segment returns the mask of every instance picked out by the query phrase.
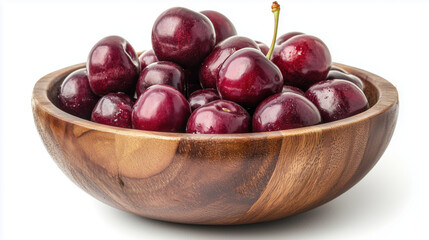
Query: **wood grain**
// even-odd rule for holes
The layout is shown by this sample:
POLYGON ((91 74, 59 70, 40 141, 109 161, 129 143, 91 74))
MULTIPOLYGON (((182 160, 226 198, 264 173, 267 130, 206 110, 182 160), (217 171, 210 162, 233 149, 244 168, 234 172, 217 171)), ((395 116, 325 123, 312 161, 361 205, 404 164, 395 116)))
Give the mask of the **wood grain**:
POLYGON ((338 121, 305 128, 265 133, 218 135, 197 135, 177 133, 165 133, 116 128, 90 122, 70 115, 57 108, 56 96, 59 84, 72 71, 85 65, 79 64, 49 74, 38 81, 34 87, 32 101, 34 119, 38 130, 47 149, 61 170, 80 187, 99 200, 117 208, 150 218, 181 223, 226 225, 231 224, 244 224, 279 219, 311 209, 331 200, 349 189, 367 174, 384 152, 393 134, 398 114, 398 95, 394 86, 382 78, 362 70, 338 64, 342 68, 360 77, 365 82, 365 91, 371 106, 369 110, 349 118, 338 121))

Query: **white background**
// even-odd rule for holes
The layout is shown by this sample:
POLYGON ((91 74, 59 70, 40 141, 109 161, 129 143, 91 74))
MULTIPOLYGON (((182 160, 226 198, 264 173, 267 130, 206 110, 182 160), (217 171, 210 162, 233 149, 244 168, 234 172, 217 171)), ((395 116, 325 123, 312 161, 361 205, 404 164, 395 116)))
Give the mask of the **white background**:
POLYGON ((370 173, 359 183, 343 195, 323 206, 303 214, 275 222, 246 226, 224 227, 195 226, 167 223, 145 219, 114 209, 97 201, 73 184, 59 169, 47 153, 34 126, 30 103, 32 89, 36 81, 44 75, 60 68, 85 61, 88 53, 94 43, 105 36, 116 34, 124 37, 139 51, 151 48, 150 37, 152 25, 157 16, 167 8, 179 5, 198 11, 208 9, 220 11, 232 20, 239 34, 270 43, 273 29, 273 17, 270 9, 271 1, 141 1, 122 0, 118 1, 24 1, 0 0, 0 239, 226 239, 421 239, 427 237, 428 195, 429 171, 428 142, 429 56, 428 1, 313 1, 281 0, 280 33, 300 31, 317 36, 327 44, 335 61, 365 69, 386 78, 398 88, 400 99, 400 112, 396 130, 388 149, 370 173))

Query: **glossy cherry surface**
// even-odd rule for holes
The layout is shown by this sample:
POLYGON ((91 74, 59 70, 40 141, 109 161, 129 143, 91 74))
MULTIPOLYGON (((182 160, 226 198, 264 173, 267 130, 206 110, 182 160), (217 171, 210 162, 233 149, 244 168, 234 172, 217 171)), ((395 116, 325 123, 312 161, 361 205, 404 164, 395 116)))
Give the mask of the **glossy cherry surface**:
POLYGON ((312 86, 306 91, 305 95, 319 110, 324 122, 329 122, 345 118, 359 113, 365 111, 369 107, 367 99, 362 90, 354 84, 345 80, 328 80, 319 82, 312 86))
POLYGON ((292 86, 284 85, 283 84, 282 91, 283 92, 292 92, 303 96, 306 94, 300 89, 292 86))
POLYGON ((193 112, 188 121, 187 126, 187 133, 212 134, 242 133, 250 132, 251 124, 251 120, 250 116, 243 107, 233 102, 225 100, 216 100, 198 108, 193 112))
POLYGON ((97 95, 102 96, 112 92, 131 92, 135 86, 139 76, 140 70, 139 60, 135 51, 131 45, 124 39, 118 36, 109 36, 102 39, 92 48, 88 57, 87 66, 89 83, 92 90, 97 95))
POLYGON ((266 55, 267 55, 267 54, 269 51, 269 47, 264 43, 260 41, 255 41, 263 54, 266 55))
POLYGON ((139 60, 141 69, 141 71, 150 64, 156 62, 158 62, 158 59, 155 54, 153 50, 151 49, 144 52, 139 56, 139 60))
POLYGON ((200 64, 205 57, 209 54, 215 45, 215 31, 212 23, 207 17, 200 13, 181 7, 176 7, 167 10, 160 15, 156 20, 153 26, 152 33, 152 46, 155 53, 160 61, 171 61, 176 63, 185 68, 192 67, 200 64))
POLYGON ((252 123, 254 132, 259 132, 283 130, 308 126, 321 123, 321 117, 319 112, 315 105, 303 96, 295 93, 287 92, 276 94, 266 99, 259 105, 254 114, 252 123))
POLYGON ((217 100, 221 99, 220 98, 216 90, 211 88, 206 88, 208 89, 202 89, 195 91, 189 96, 188 101, 190 105, 192 111, 201 106, 205 105, 210 102, 217 100))
POLYGON ((345 73, 347 73, 347 71, 342 68, 332 65, 330 69, 330 70, 334 70, 339 71, 345 73))
POLYGON ((276 45, 280 45, 291 38, 295 36, 305 34, 301 32, 289 32, 287 33, 286 33, 278 37, 276 41, 276 45))
POLYGON ((167 132, 184 132, 185 130, 187 121, 191 113, 191 110, 189 104, 184 96, 176 89, 167 85, 153 85, 140 95, 133 108, 132 115, 132 122, 133 128, 144 130, 167 132))
POLYGON ((272 59, 272 62, 278 66, 282 73, 285 84, 297 87, 305 91, 312 85, 317 82, 325 80, 330 69, 332 62, 330 52, 324 43, 317 37, 302 34, 291 38, 285 42, 274 48, 272 59))
POLYGON ((216 11, 210 10, 206 10, 200 12, 210 19, 214 27, 216 38, 216 44, 231 36, 237 35, 237 32, 233 24, 227 17, 220 13, 216 11))
POLYGON ((353 83, 363 90, 364 89, 364 85, 361 79, 354 75, 350 74, 335 70, 331 70, 328 72, 327 79, 327 80, 340 79, 349 81, 353 83))
POLYGON ((259 48, 255 41, 249 38, 240 36, 234 36, 225 40, 218 44, 204 61, 200 69, 199 76, 200 81, 203 88, 216 88, 216 84, 218 77, 218 73, 222 65, 227 58, 233 53, 240 49, 245 48, 252 48, 259 49, 259 48))
POLYGON ((133 103, 132 99, 127 95, 123 93, 109 93, 101 98, 93 109, 91 117, 91 121, 103 124, 120 127, 127 128, 131 128, 131 118, 133 103))
POLYGON ((224 63, 219 71, 219 78, 217 84, 218 91, 222 99, 233 101, 245 107, 255 107, 264 99, 274 94, 282 91, 283 81, 280 70, 257 49, 245 48, 246 49, 241 49, 232 54, 224 63))
POLYGON ((184 94, 184 72, 182 68, 178 65, 174 63, 165 61, 161 61, 150 64, 141 72, 137 85, 136 90, 137 96, 139 96, 149 87, 153 85, 162 84, 169 85, 175 88, 184 94))
POLYGON ((99 97, 92 92, 90 88, 86 69, 82 68, 75 71, 69 74, 64 80, 60 87, 58 95, 58 103, 60 108, 66 112, 78 117, 80 117, 89 120, 93 109, 99 98, 99 97))

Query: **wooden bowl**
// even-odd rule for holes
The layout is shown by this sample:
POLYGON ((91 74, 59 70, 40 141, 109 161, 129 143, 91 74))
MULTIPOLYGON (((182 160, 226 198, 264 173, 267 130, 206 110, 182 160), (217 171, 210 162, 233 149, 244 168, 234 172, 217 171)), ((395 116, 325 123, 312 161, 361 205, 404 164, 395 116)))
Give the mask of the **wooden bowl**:
POLYGON ((80 187, 99 200, 112 206, 148 218, 181 223, 221 225, 243 224, 268 221, 278 219, 312 209, 333 199, 348 190, 367 174, 384 152, 392 136, 396 124, 398 112, 398 92, 392 84, 380 77, 366 71, 339 64, 335 64, 360 78, 365 82, 365 93, 370 103, 370 109, 357 115, 341 120, 309 127, 273 132, 217 135, 202 135, 179 133, 167 133, 125 129, 94 123, 68 114, 57 107, 57 94, 59 85, 68 74, 86 65, 80 64, 50 73, 37 82, 33 90, 32 105, 35 123, 48 151, 63 172, 80 187))

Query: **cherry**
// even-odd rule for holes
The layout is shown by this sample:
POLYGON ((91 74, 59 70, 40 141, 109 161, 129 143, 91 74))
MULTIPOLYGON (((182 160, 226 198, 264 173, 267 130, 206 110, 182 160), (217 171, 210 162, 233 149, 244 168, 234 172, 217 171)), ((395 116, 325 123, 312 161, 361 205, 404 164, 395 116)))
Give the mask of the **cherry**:
POLYGON ((91 121, 103 124, 120 127, 127 128, 131 128, 131 117, 133 102, 129 96, 123 93, 109 93, 101 98, 93 109, 91 117, 91 121))
POLYGON ((187 121, 191 113, 191 110, 189 104, 184 96, 176 89, 170 86, 160 84, 162 85, 154 85, 150 87, 140 95, 132 110, 132 124, 133 128, 144 130, 167 132, 184 132, 185 130, 187 121))
POLYGON ((276 93, 281 92, 283 84, 283 80, 279 69, 260 52, 260 50, 245 48, 246 49, 241 49, 232 54, 224 63, 219 71, 219 76, 217 86, 221 98, 233 101, 245 107, 255 107, 264 99, 276 93))
POLYGON ((238 36, 233 36, 218 44, 213 50, 207 57, 202 64, 199 74, 200 83, 203 88, 216 88, 216 83, 218 78, 218 74, 219 70, 226 59, 232 54, 238 50, 246 47, 251 48, 260 49, 256 43, 256 42, 246 37, 238 36))
POLYGON ((220 98, 216 90, 211 88, 206 88, 208 89, 201 89, 196 91, 191 94, 188 100, 189 103, 192 111, 193 111, 199 107, 216 100, 219 100, 220 98))
POLYGON ((237 35, 237 31, 232 23, 227 17, 220 13, 212 10, 206 10, 200 12, 210 19, 214 27, 216 38, 216 43, 214 44, 217 44, 231 36, 237 35))
POLYGON ((139 56, 139 60, 141 69, 141 71, 150 64, 156 62, 158 62, 158 59, 155 54, 153 50, 151 49, 144 52, 139 56))
POLYGON ((317 82, 325 80, 330 69, 331 65, 331 56, 329 51, 325 44, 319 39, 313 36, 302 34, 293 37, 275 48, 273 53, 272 60, 280 69, 281 71, 286 85, 291 85, 299 88, 305 91, 312 85, 317 82))
POLYGON ((272 63, 269 59, 275 45, 280 7, 275 1, 272 6, 272 10, 275 18, 275 26, 273 40, 269 51, 266 57, 258 50, 250 48, 244 48, 235 52, 226 59, 219 71, 217 84, 218 92, 222 99, 233 101, 247 108, 254 108, 264 99, 276 93, 282 92, 283 80, 279 68, 272 63))
POLYGON ((250 132, 251 120, 250 116, 243 107, 233 102, 225 100, 216 100, 198 108, 191 114, 187 124, 187 133, 212 134, 242 133, 250 132))
POLYGON ((215 45, 215 31, 213 25, 209 19, 202 14, 185 8, 177 7, 166 10, 156 20, 153 26, 152 33, 152 43, 153 49, 157 57, 161 61, 170 61, 178 64, 185 68, 196 66, 201 63, 204 58, 208 55, 215 45))
POLYGON ((306 92, 305 95, 311 102, 313 102, 320 112, 324 122, 329 122, 345 118, 362 112, 369 108, 367 99, 362 90, 354 84, 345 80, 328 80, 319 82, 310 87, 306 92))
POLYGON ((138 81, 136 91, 138 97, 149 87, 153 85, 160 84, 164 84, 169 85, 175 88, 184 94, 184 72, 182 68, 175 63, 163 61, 159 61, 151 64, 146 67, 141 73, 138 81))
POLYGON ((284 85, 283 84, 282 92, 291 92, 304 96, 305 93, 300 89, 292 86, 284 85))
POLYGON ((140 67, 137 55, 132 46, 124 39, 118 36, 108 36, 97 42, 90 52, 87 63, 88 76, 90 87, 95 94, 102 96, 112 92, 131 92, 137 81, 140 71, 140 67))
POLYGON ((253 132, 259 132, 283 130, 302 127, 309 126, 321 123, 321 117, 319 112, 315 105, 303 96, 292 92, 282 92, 274 95, 264 100, 257 108, 253 116, 253 132))
POLYGON ((82 68, 75 71, 71 73, 65 78, 60 87, 58 95, 58 104, 60 108, 66 112, 78 117, 83 118, 89 120, 91 115, 92 110, 96 104, 99 99, 100 98, 91 91, 89 83, 86 69, 82 68))
POLYGON ((362 81, 357 76, 339 71, 335 70, 331 70, 328 72, 327 79, 327 80, 340 79, 349 81, 353 83, 363 90, 364 89, 364 85, 362 81))
POLYGON ((305 34, 301 32, 289 32, 287 33, 286 33, 277 38, 276 45, 280 45, 291 38, 295 36, 305 34))
POLYGON ((269 51, 269 47, 264 43, 259 41, 255 41, 263 54, 266 55, 267 55, 269 51))

